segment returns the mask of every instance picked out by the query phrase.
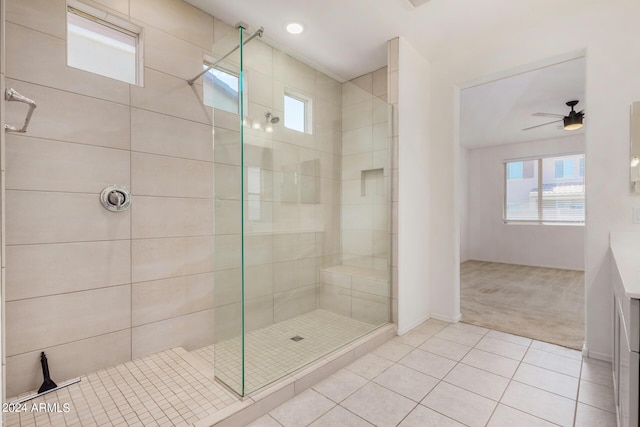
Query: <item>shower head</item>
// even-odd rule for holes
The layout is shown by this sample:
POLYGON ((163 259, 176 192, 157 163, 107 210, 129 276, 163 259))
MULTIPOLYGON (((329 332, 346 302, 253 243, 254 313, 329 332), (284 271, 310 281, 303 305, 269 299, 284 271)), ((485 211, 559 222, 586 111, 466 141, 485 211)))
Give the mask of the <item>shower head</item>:
POLYGON ((265 115, 266 119, 268 123, 276 124, 279 122, 280 118, 276 116, 275 116, 270 112, 266 112, 265 115))

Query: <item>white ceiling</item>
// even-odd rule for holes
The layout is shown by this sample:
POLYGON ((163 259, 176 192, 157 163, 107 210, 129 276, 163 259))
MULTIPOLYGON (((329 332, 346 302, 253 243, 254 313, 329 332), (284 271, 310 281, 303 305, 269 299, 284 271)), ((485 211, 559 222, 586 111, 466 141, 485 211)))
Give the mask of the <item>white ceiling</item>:
POLYGON ((585 82, 585 67, 584 58, 574 60, 528 72, 471 88, 461 91, 461 117, 460 140, 462 146, 470 149, 512 143, 555 138, 584 133, 584 127, 576 131, 564 131, 561 122, 524 131, 521 129, 557 120, 556 118, 531 116, 539 112, 567 115, 571 109, 564 104, 571 100, 580 100, 575 111, 585 110, 585 128, 588 121, 584 92, 585 82))
MULTIPOLYGON (((387 61, 386 42, 398 36, 404 37, 427 58, 433 61, 445 56, 452 51, 471 48, 470 41, 485 34, 517 34, 524 22, 535 22, 557 14, 558 0, 539 0, 535 2, 525 2, 498 0, 424 0, 415 1, 416 7, 408 0, 184 0, 231 25, 241 21, 247 23, 250 31, 264 26, 265 37, 295 56, 341 80, 349 80, 385 66, 387 61), (299 35, 291 35, 285 31, 286 24, 296 21, 305 25, 305 31, 299 35)), ((561 137, 569 134, 553 125, 527 131, 520 129, 552 120, 544 117, 532 117, 531 113, 540 112, 566 114, 569 110, 564 103, 573 99, 579 99, 578 110, 585 108, 584 95, 584 60, 576 60, 462 91, 462 103, 461 144, 468 148, 561 137)))
POLYGON ((253 31, 261 26, 265 27, 265 37, 273 40, 296 56, 308 59, 313 64, 318 64, 343 80, 348 80, 386 66, 386 41, 399 36, 405 37, 427 58, 432 60, 452 49, 469 48, 469 39, 487 32, 517 31, 524 16, 530 22, 535 22, 536 17, 554 16, 557 12, 558 0, 541 0, 534 2, 525 2, 498 0, 429 0, 416 8, 407 0, 184 0, 233 26, 239 21, 246 22, 253 31), (293 36, 285 31, 286 24, 293 21, 300 22, 306 27, 305 33, 293 36))

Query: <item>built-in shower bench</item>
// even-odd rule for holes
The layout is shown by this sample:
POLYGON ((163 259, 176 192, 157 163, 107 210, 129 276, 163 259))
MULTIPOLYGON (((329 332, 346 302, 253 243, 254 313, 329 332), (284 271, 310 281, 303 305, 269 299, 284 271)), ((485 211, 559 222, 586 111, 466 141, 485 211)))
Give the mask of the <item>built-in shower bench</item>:
POLYGON ((380 270, 347 265, 338 265, 320 269, 320 281, 319 302, 320 308, 369 323, 378 324, 389 321, 389 304, 391 296, 389 275, 388 270, 380 270))

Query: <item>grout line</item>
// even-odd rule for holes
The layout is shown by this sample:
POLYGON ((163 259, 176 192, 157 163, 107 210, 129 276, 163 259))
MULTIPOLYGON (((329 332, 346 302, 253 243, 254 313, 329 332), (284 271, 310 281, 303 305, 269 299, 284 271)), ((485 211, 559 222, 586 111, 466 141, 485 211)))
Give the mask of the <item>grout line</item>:
MULTIPOLYGON (((6 79, 27 84, 30 85, 37 86, 51 90, 62 92, 75 96, 88 98, 102 102, 115 104, 124 107, 130 107, 130 104, 120 102, 91 95, 89 95, 57 87, 49 86, 45 84, 35 82, 7 76, 6 79)), ((129 84, 124 82, 123 82, 123 84, 129 84)))
POLYGON ((578 386, 576 394, 576 398, 574 407, 573 422, 573 426, 577 425, 576 424, 577 411, 578 407, 580 392, 581 387, 582 383, 582 372, 584 365, 584 357, 581 361, 580 371, 578 381, 578 386))
MULTIPOLYGON (((129 315, 130 319, 129 323, 130 333, 130 338, 129 359, 132 360, 134 352, 133 323, 133 298, 133 238, 133 213, 137 206, 131 205, 132 210, 130 214, 129 227, 129 254, 128 258, 129 268, 130 304, 129 315)), ((131 150, 133 132, 132 129, 132 117, 133 113, 131 105, 131 85, 128 89, 129 105, 129 115, 128 113, 129 124, 129 187, 133 189, 132 175, 133 177, 133 169, 132 165, 133 157, 133 153, 131 150)), ((136 58, 136 69, 139 64, 141 58, 136 58)), ((130 1, 128 7, 130 10, 130 1)), ((140 47, 139 45, 136 50, 140 47)))
MULTIPOLYGON (((6 190, 14 192, 35 193, 59 194, 64 195, 86 195, 94 197, 97 193, 96 192, 82 191, 54 191, 50 190, 30 189, 8 188, 6 190)), ((183 196, 165 195, 145 194, 141 194, 133 194, 134 197, 163 198, 173 199, 194 200, 214 200, 214 197, 189 197, 183 196)), ((222 199, 225 200, 236 200, 234 199, 222 199)), ((122 240, 130 240, 128 239, 119 239, 122 240)))

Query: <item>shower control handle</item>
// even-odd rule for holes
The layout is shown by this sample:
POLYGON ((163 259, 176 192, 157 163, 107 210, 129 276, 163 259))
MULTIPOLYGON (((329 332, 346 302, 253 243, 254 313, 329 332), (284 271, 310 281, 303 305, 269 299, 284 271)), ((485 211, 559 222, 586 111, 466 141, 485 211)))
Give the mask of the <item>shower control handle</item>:
POLYGON ((131 195, 128 189, 122 186, 113 185, 105 188, 100 195, 100 200, 103 206, 108 210, 114 212, 120 212, 128 209, 131 204, 131 195))
POLYGON ((119 191, 113 190, 108 194, 108 200, 110 204, 115 205, 118 210, 120 208, 125 197, 124 194, 119 191))

